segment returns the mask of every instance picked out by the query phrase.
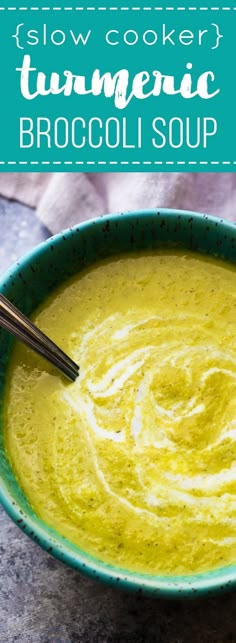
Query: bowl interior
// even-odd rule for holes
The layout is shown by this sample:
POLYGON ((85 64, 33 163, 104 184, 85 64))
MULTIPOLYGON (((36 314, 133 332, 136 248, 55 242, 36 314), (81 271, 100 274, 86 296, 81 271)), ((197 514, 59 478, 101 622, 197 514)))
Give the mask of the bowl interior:
MULTIPOLYGON (((104 217, 84 223, 51 238, 29 253, 0 278, 0 291, 15 303, 25 314, 29 315, 55 287, 74 274, 93 262, 113 254, 138 250, 159 248, 163 246, 183 248, 219 257, 231 261, 236 262, 236 225, 216 218, 188 212, 161 210, 152 210, 104 217)), ((0 329, 0 452, 1 456, 0 475, 0 501, 8 513, 21 529, 48 551, 61 560, 87 574, 103 581, 123 588, 170 598, 194 597, 224 590, 236 585, 236 565, 207 573, 190 576, 167 577, 143 575, 122 570, 101 562, 83 552, 46 525, 35 515, 18 485, 4 450, 2 430, 2 411, 6 368, 13 341, 6 332, 0 329)))

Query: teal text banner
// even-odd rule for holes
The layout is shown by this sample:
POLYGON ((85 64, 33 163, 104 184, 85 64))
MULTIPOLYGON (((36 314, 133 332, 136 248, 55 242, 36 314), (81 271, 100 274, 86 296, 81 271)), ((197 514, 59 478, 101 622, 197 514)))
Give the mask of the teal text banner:
POLYGON ((168 5, 125 3, 80 5, 76 3, 53 3, 25 5, 13 1, 11 5, 0 5, 1 90, 0 113, 0 171, 196 171, 236 171, 235 79, 236 41, 236 8, 233 4, 208 6, 192 1, 191 6, 175 2, 168 5))

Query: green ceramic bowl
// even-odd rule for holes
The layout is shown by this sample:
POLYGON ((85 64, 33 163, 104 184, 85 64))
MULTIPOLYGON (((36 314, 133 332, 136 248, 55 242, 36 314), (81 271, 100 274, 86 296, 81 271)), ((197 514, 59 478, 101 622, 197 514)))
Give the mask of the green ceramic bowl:
MULTIPOLYGON (((27 315, 31 313, 51 291, 63 281, 86 266, 108 255, 138 249, 149 249, 163 246, 178 247, 216 256, 236 262, 236 226, 232 223, 209 216, 182 211, 152 210, 97 218, 61 233, 49 239, 24 257, 0 278, 0 291, 10 299, 27 315)), ((1 454, 0 477, 0 501, 9 515, 22 530, 47 551, 70 566, 91 577, 123 589, 168 598, 199 597, 236 587, 236 564, 212 572, 191 576, 167 577, 142 575, 108 565, 85 553, 52 530, 35 515, 18 485, 4 451, 3 436, 0 428, 0 446, 1 454)), ((0 330, 0 412, 2 412, 2 404, 5 376, 12 340, 6 332, 0 330)))

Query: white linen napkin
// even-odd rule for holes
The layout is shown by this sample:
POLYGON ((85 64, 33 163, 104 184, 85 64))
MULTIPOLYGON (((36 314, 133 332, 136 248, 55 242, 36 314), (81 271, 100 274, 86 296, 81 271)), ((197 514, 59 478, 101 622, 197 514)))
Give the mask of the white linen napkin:
POLYGON ((23 174, 11 173, 0 173, 0 194, 11 199, 17 200, 37 209, 37 214, 46 227, 53 233, 95 216, 129 210, 155 208, 172 208, 192 210, 216 215, 236 222, 236 174, 232 173, 103 173, 96 174, 76 173, 27 173, 23 174))

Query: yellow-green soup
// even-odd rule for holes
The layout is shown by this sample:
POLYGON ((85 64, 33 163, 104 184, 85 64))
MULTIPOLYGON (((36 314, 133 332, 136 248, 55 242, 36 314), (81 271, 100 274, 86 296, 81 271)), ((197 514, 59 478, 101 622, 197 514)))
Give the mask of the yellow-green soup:
POLYGON ((188 253, 166 251, 121 256, 99 263, 74 277, 48 298, 34 317, 34 322, 80 364, 80 375, 75 383, 69 383, 51 367, 20 344, 16 345, 11 359, 6 388, 4 426, 6 448, 18 480, 36 514, 57 531, 84 550, 102 560, 126 569, 149 573, 186 574, 219 567, 236 560, 236 268, 230 264, 188 253))

